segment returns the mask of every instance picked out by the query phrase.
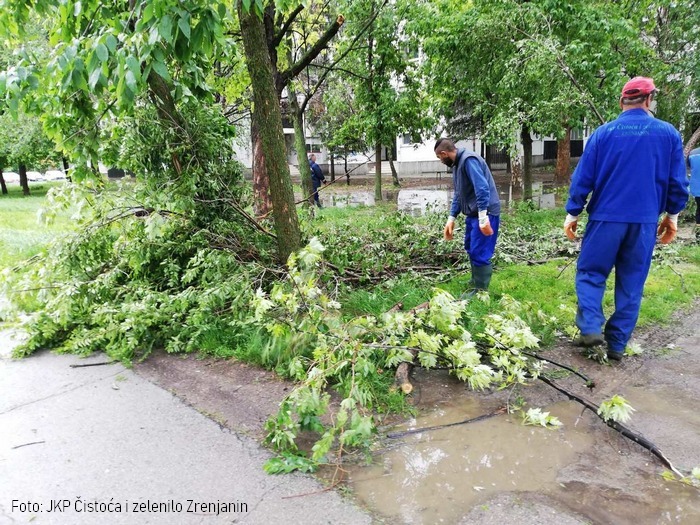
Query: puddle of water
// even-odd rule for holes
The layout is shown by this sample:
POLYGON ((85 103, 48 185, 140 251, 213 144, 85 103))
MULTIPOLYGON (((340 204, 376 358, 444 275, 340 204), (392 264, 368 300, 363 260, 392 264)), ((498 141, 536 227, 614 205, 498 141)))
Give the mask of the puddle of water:
MULTIPOLYGON (((516 415, 505 415, 474 423, 402 437, 403 444, 379 455, 372 466, 350 468, 350 485, 360 501, 392 520, 405 524, 455 523, 473 507, 496 493, 518 491, 547 491, 558 486, 556 477, 560 467, 573 461, 580 451, 592 445, 594 439, 584 431, 573 427, 581 408, 565 401, 549 408, 564 424, 567 431, 523 426, 516 415)), ((410 428, 418 428, 457 421, 491 412, 476 400, 467 400, 459 406, 446 407, 411 423, 410 428)))
MULTIPOLYGON (((421 215, 432 212, 437 213, 447 212, 451 204, 453 192, 451 188, 444 189, 441 184, 437 188, 433 186, 417 189, 403 189, 396 191, 388 191, 383 194, 385 200, 396 202, 398 210, 413 215, 421 215)), ((362 190, 348 193, 322 193, 320 199, 323 206, 330 207, 374 206, 375 202, 374 192, 362 190)), ((533 203, 541 209, 553 209, 558 204, 551 184, 547 184, 536 180, 533 184, 533 203)), ((520 200, 521 191, 519 187, 498 185, 498 188, 502 206, 506 209, 512 202, 520 200)))

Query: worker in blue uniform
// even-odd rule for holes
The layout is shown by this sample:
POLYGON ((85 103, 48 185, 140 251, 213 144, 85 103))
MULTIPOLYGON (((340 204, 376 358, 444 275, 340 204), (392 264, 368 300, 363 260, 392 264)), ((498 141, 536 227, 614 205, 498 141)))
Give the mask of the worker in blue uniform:
POLYGON ((569 239, 574 240, 579 216, 585 207, 588 214, 588 221, 582 242, 575 281, 578 304, 576 323, 581 333, 577 345, 591 347, 607 343, 608 359, 620 360, 637 322, 644 284, 649 271, 657 233, 662 244, 670 243, 676 235, 678 214, 685 207, 688 197, 688 186, 681 136, 673 126, 652 116, 650 106, 657 91, 651 78, 635 77, 624 85, 619 102, 622 111, 616 120, 602 125, 591 136, 572 177, 566 211, 564 230, 569 239), (607 278, 615 267, 615 310, 605 324, 602 303, 607 278), (663 217, 657 229, 657 221, 663 212, 663 217))
POLYGON ((700 242, 700 148, 691 150, 688 156, 688 164, 690 168, 690 192, 693 196, 695 200, 695 232, 696 240, 700 242))
POLYGON ((316 158, 315 154, 311 154, 309 158, 309 162, 311 171, 311 175, 313 187, 313 195, 315 204, 319 207, 322 207, 319 198, 318 191, 321 186, 321 184, 327 182, 323 173, 320 167, 316 162, 316 158))
POLYGON ((462 148, 457 149, 450 139, 442 138, 436 142, 434 150, 438 159, 453 170, 454 195, 449 217, 443 231, 445 240, 452 240, 454 231, 456 217, 462 212, 465 216, 465 226, 464 247, 470 259, 472 274, 470 292, 488 289, 492 274, 492 258, 494 254, 500 222, 500 202, 493 177, 484 159, 475 153, 462 148))

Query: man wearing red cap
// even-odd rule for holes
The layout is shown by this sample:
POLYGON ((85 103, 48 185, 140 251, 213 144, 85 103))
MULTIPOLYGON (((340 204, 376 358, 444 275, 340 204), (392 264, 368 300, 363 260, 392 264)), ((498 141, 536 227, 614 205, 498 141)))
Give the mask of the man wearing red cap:
POLYGON ((576 288, 578 303, 576 322, 581 334, 576 344, 589 347, 607 343, 608 359, 620 360, 637 322, 644 284, 650 268, 657 232, 661 243, 670 243, 676 235, 678 214, 685 206, 689 195, 681 135, 671 124, 654 118, 650 112, 650 105, 657 91, 651 78, 635 77, 624 85, 619 102, 622 112, 617 119, 601 126, 592 134, 572 177, 564 229, 569 239, 574 240, 578 217, 585 207, 589 215, 577 267, 576 288), (605 323, 602 304, 607 279, 614 266, 615 272, 615 311, 605 323), (657 228, 658 217, 665 212, 664 216, 657 228))

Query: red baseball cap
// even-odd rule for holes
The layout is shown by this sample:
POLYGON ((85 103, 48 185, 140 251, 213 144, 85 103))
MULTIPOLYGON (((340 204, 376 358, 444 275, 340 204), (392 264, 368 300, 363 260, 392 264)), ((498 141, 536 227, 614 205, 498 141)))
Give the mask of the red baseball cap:
POLYGON ((634 98, 648 95, 656 91, 656 88, 652 79, 650 78, 638 76, 628 81, 623 87, 621 95, 624 98, 634 98))

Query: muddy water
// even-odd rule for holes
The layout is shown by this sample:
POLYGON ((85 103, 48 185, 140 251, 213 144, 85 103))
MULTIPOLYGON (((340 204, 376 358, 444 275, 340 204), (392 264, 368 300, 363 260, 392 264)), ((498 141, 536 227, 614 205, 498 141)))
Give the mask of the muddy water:
MULTIPOLYGON (((455 523, 473 507, 499 493, 517 491, 550 491, 558 487, 557 474, 560 467, 574 461, 579 451, 592 446, 593 437, 573 426, 581 410, 569 403, 561 403, 551 407, 569 431, 555 430, 522 425, 516 416, 506 414, 478 422, 401 437, 397 448, 388 440, 388 449, 378 454, 372 466, 352 468, 350 486, 360 500, 389 519, 391 523, 429 524, 434 523, 455 523)), ((446 407, 411 422, 406 429, 413 429, 459 421, 493 411, 478 400, 468 399, 458 404, 446 407)))
MULTIPOLYGON (((420 215, 430 212, 442 213, 449 210, 452 199, 452 188, 442 184, 437 186, 433 185, 418 189, 404 189, 384 192, 383 197, 386 202, 396 202, 398 210, 413 215, 420 215)), ((320 198, 321 204, 326 207, 375 206, 375 192, 360 190, 347 193, 321 193, 320 198)), ((542 209, 553 209, 557 203, 552 187, 536 180, 533 184, 533 204, 542 209)), ((520 188, 511 186, 498 186, 502 207, 507 207, 513 202, 520 200, 520 188)))
MULTIPOLYGON (((576 523, 653 524, 700 524, 700 492, 696 489, 665 481, 659 476, 663 469, 655 459, 608 428, 589 413, 581 415, 581 405, 566 401, 547 406, 546 410, 560 419, 564 426, 555 430, 522 425, 519 416, 505 414, 478 422, 408 435, 384 442, 385 447, 376 453, 372 465, 350 467, 349 486, 362 503, 380 514, 385 521, 392 524, 481 523, 470 515, 490 508, 491 502, 510 493, 521 506, 530 499, 549 499, 544 518, 509 509, 504 511, 507 524, 517 522, 550 524, 561 523, 562 509, 567 518, 578 517, 576 523)), ((410 430, 459 421, 494 411, 494 404, 471 398, 449 404, 392 431, 410 430)), ((630 392, 641 410, 666 412, 668 401, 648 393, 639 398, 630 392)))

